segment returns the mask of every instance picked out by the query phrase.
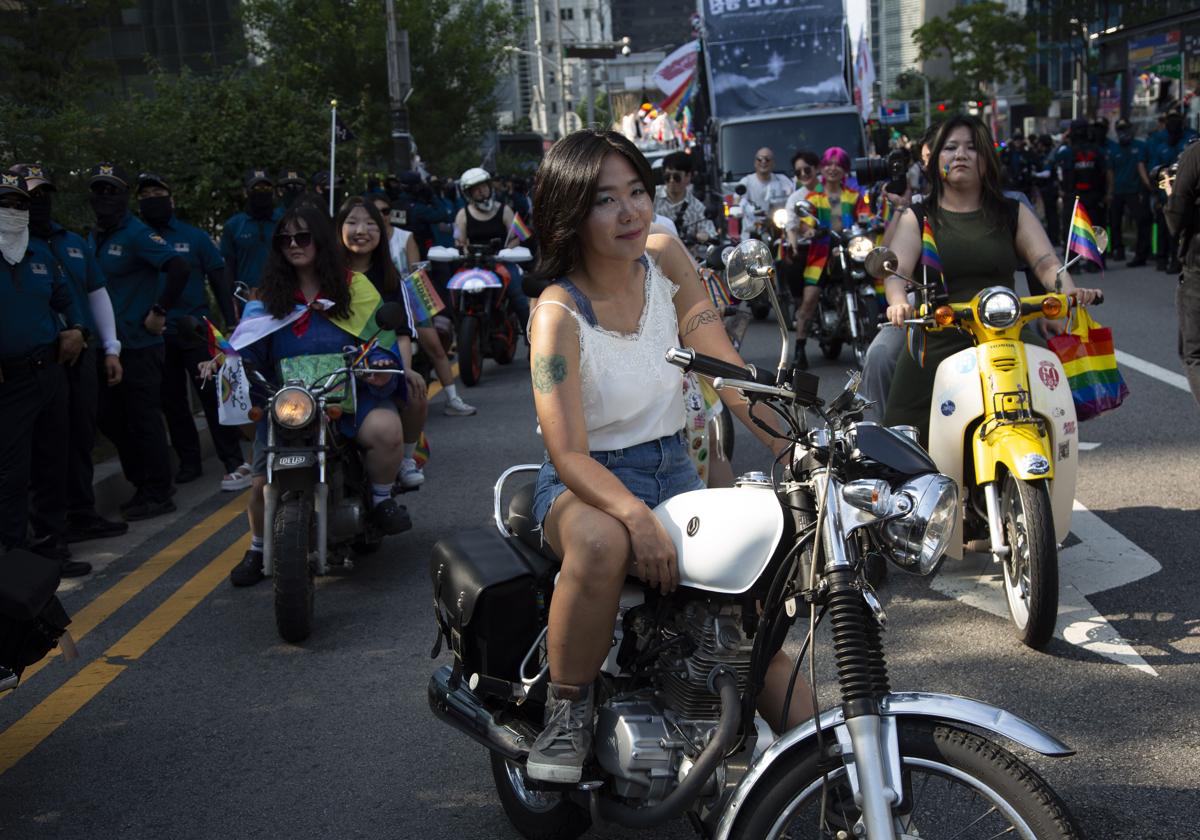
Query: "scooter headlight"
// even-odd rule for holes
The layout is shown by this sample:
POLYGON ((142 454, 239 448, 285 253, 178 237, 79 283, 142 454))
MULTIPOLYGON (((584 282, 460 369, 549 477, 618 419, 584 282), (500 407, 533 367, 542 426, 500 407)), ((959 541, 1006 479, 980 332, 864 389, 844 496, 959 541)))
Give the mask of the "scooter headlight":
POLYGON ((297 387, 286 387, 277 392, 272 405, 272 410, 275 421, 285 428, 298 429, 308 424, 316 414, 316 403, 313 397, 307 390, 297 387))
POLYGON ((875 246, 872 240, 868 236, 860 235, 852 237, 847 245, 847 252, 852 259, 859 262, 863 262, 875 246))
POLYGON ((1010 327, 1016 323, 1020 315, 1020 300, 1014 292, 1004 287, 994 287, 985 290, 982 294, 979 305, 980 317, 984 324, 989 327, 999 329, 1010 327))
POLYGON ((772 216, 772 221, 777 228, 782 229, 786 227, 788 218, 788 212, 783 208, 775 210, 772 216))
POLYGON ((902 567, 921 575, 928 575, 936 569, 949 545, 954 529, 958 506, 958 488, 956 482, 944 475, 937 473, 927 473, 911 479, 896 489, 895 493, 907 496, 912 503, 910 510, 903 516, 886 522, 882 529, 883 540, 890 547, 893 561, 902 567))

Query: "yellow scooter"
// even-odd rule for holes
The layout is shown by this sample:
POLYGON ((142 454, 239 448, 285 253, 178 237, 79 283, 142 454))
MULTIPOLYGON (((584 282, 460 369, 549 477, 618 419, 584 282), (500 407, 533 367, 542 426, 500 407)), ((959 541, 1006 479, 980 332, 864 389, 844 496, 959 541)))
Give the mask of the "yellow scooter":
MULTIPOLYGON (((923 303, 908 324, 932 333, 956 328, 970 336, 976 345, 951 355, 938 366, 931 400, 928 449, 939 470, 959 482, 962 500, 947 556, 961 560, 964 550, 988 551, 1003 568, 1007 604, 1019 638, 1029 647, 1042 648, 1055 631, 1058 603, 1058 547, 1070 531, 1078 463, 1077 417, 1067 377, 1059 359, 1048 349, 1024 343, 1019 336, 1023 326, 1039 318, 1057 319, 1065 316, 1075 300, 1062 294, 1021 297, 1004 286, 983 289, 972 300, 962 303, 923 303)), ((898 273, 895 254, 879 247, 868 260, 868 271, 875 276, 891 274, 923 288, 898 273)))

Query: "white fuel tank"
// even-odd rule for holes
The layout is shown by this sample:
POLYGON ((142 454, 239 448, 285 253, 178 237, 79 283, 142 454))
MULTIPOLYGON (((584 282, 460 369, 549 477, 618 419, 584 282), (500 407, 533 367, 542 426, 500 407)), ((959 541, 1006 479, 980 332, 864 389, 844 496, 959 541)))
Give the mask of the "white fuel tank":
POLYGON ((784 530, 783 510, 770 487, 746 486, 697 490, 672 497, 655 508, 654 513, 664 525, 676 548, 682 585, 725 594, 737 594, 747 591, 762 574, 780 541, 784 530))

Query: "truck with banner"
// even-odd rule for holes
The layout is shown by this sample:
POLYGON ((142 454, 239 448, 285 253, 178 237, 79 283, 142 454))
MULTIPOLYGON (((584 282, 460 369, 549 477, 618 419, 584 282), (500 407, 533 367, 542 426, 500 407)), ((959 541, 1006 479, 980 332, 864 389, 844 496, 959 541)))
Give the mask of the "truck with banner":
POLYGON ((780 172, 795 151, 808 148, 819 154, 828 146, 841 146, 854 158, 866 154, 866 138, 859 108, 871 91, 855 96, 855 76, 842 0, 701 0, 701 59, 707 111, 707 159, 716 166, 710 166, 710 182, 726 191, 741 177, 753 171, 755 151, 765 145, 775 152, 776 170, 780 172))

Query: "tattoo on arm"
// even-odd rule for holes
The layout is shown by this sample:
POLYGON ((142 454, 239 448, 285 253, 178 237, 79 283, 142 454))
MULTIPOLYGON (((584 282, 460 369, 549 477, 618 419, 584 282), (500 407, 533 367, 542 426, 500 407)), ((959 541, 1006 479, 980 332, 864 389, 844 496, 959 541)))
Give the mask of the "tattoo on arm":
POLYGON ((681 338, 685 337, 689 334, 697 329, 702 325, 722 322, 720 317, 712 308, 707 308, 691 318, 680 333, 681 338))
POLYGON ((547 355, 536 354, 533 362, 532 379, 533 385, 538 392, 545 394, 551 393, 556 385, 564 381, 567 374, 566 358, 560 354, 547 355))

